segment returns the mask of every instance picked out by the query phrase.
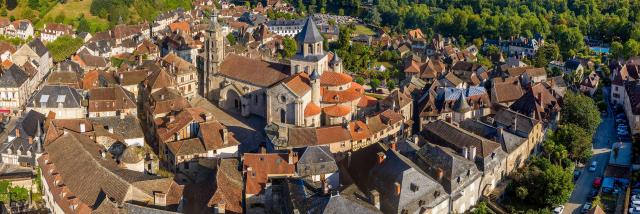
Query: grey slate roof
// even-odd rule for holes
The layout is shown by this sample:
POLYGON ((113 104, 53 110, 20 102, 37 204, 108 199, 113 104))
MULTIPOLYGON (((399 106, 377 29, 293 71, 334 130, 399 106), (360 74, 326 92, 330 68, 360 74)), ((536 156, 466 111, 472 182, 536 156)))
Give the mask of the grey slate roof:
POLYGON ((307 147, 297 163, 297 173, 301 176, 306 176, 326 174, 336 172, 338 171, 338 167, 335 161, 330 152, 328 147, 324 146, 311 146, 307 147))
POLYGON ((101 126, 103 131, 108 131, 109 128, 113 128, 113 134, 123 135, 121 136, 125 139, 144 138, 144 133, 140 127, 140 123, 136 116, 131 116, 129 115, 122 119, 118 116, 102 117, 88 118, 94 125, 94 129, 98 130, 101 126))
POLYGON ((0 75, 0 87, 5 88, 15 88, 19 87, 27 81, 28 77, 27 73, 21 68, 15 64, 13 64, 10 68, 6 69, 2 68, 2 72, 0 75))
POLYGON ((514 151, 528 139, 522 137, 503 129, 502 127, 498 128, 491 125, 478 120, 471 119, 467 119, 460 123, 460 127, 475 134, 476 134, 488 139, 492 139, 501 144, 502 148, 505 152, 510 153, 514 151))
POLYGON ((36 92, 34 96, 32 96, 27 105, 27 107, 40 108, 55 108, 59 107, 59 103, 63 103, 63 108, 78 108, 82 107, 82 96, 74 89, 68 86, 64 85, 45 85, 42 89, 36 92))
POLYGON ((474 163, 456 154, 456 152, 449 148, 439 146, 432 144, 427 144, 418 151, 418 159, 417 163, 430 175, 438 179, 438 171, 442 169, 443 175, 442 180, 439 181, 447 192, 452 195, 457 191, 464 188, 468 184, 474 181, 478 177, 480 176, 480 172, 474 163))
POLYGON ((79 64, 73 61, 69 60, 65 60, 65 61, 58 63, 57 68, 58 71, 65 71, 74 72, 80 74, 84 74, 84 71, 79 64))
MULTIPOLYGON (((389 149, 384 154, 386 157, 382 163, 374 166, 369 173, 369 179, 373 179, 372 185, 380 194, 381 211, 385 213, 401 213, 403 209, 410 213, 414 213, 422 209, 420 207, 433 208, 449 197, 444 188, 435 180, 429 176, 410 160, 393 150, 389 149), (396 191, 396 183, 400 185, 400 194, 398 195, 396 191), (421 207, 419 201, 424 201, 421 207)), ((476 167, 471 163, 474 168, 476 167)))
POLYGON ((494 119, 496 126, 501 127, 508 128, 516 128, 516 133, 522 137, 527 137, 532 132, 533 128, 539 121, 535 119, 519 113, 514 111, 510 109, 501 109, 494 115, 494 119), (514 126, 515 121, 515 127, 514 126))
POLYGON ((317 27, 311 16, 308 16, 306 20, 301 32, 296 35, 296 40, 298 44, 307 43, 314 43, 323 41, 323 38, 319 32, 317 27))
MULTIPOLYGON (((14 130, 13 129, 9 135, 15 137, 16 135, 16 129, 20 129, 20 135, 24 137, 31 136, 31 137, 35 137, 37 133, 38 129, 37 130, 38 124, 43 124, 46 119, 45 115, 42 114, 36 111, 32 111, 27 112, 23 117, 19 119, 14 130)), ((42 128, 41 131, 43 130, 42 128)))
POLYGON ((29 47, 33 50, 34 50, 37 55, 41 57, 47 53, 49 51, 39 38, 35 38, 34 40, 28 43, 29 47))

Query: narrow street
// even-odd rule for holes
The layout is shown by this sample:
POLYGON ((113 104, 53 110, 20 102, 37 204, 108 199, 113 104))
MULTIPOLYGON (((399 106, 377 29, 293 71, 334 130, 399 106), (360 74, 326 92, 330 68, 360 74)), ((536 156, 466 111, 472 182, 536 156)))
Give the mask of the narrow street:
MULTIPOLYGON (((575 186, 568 203, 565 204, 564 214, 576 214, 580 213, 583 204, 587 202, 588 196, 593 187, 592 186, 593 180, 597 177, 602 177, 605 169, 608 163, 611 144, 612 143, 617 141, 617 135, 615 129, 615 114, 612 108, 608 105, 608 112, 607 116, 602 118, 602 121, 593 137, 593 156, 589 161, 585 163, 585 167, 579 169, 582 173, 579 179, 575 182, 575 186), (592 161, 597 161, 597 167, 594 173, 587 170, 592 161)), ((605 94, 605 102, 609 104, 608 97, 608 87, 604 87, 603 91, 605 94)))

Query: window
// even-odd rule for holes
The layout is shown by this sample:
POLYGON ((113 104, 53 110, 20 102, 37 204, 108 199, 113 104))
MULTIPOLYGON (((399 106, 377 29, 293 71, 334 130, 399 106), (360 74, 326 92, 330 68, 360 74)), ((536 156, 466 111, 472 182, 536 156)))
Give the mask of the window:
POLYGON ((181 78, 180 82, 184 82, 184 77, 181 77, 181 78))

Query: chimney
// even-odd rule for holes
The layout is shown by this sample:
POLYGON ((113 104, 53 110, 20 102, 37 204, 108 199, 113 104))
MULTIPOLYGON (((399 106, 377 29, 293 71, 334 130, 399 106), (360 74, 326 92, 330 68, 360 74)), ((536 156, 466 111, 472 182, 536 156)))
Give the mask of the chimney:
POLYGON ((222 135, 223 145, 227 145, 229 140, 228 141, 229 135, 228 130, 227 128, 223 128, 222 131, 222 135))
POLYGON ((469 158, 469 160, 473 161, 475 160, 476 152, 476 148, 475 146, 471 146, 469 149, 470 153, 469 158))
POLYGON ((113 127, 108 127, 108 132, 112 134, 114 133, 114 131, 113 127))
POLYGON ((125 74, 121 73, 120 72, 119 77, 121 84, 124 79, 124 75, 125 74))
POLYGON ((347 154, 347 164, 348 166, 346 167, 350 167, 352 159, 352 153, 349 151, 347 154))
POLYGON ((298 160, 297 153, 291 150, 290 149, 288 156, 288 163, 291 164, 296 164, 298 160))
POLYGON ((513 118, 512 131, 515 132, 517 131, 517 115, 514 114, 513 118))
MULTIPOLYGON (((323 193, 324 195, 328 195, 329 193, 329 185, 326 179, 324 178, 320 179, 322 180, 323 193)), ((321 176, 324 177, 324 175, 321 176)))
POLYGON ((537 100, 541 105, 543 101, 543 96, 542 92, 539 92, 537 95, 537 100))
POLYGON ((20 129, 18 128, 17 127, 15 132, 16 132, 15 136, 16 134, 16 137, 20 137, 20 129))
POLYGON ((437 168, 436 171, 436 178, 439 182, 440 181, 443 179, 444 173, 443 169, 441 168, 437 168))
POLYGON ((398 143, 394 142, 390 144, 390 148, 394 151, 397 151, 397 144, 398 143))
POLYGON ((102 159, 105 159, 106 158, 106 154, 103 150, 99 150, 100 156, 101 154, 102 159))
POLYGON ((121 112, 119 115, 121 120, 124 120, 126 115, 125 113, 121 112))
POLYGON ((161 192, 154 192, 154 205, 163 207, 166 206, 166 194, 161 192))
POLYGON ((385 158, 385 154, 381 152, 379 152, 377 153, 378 159, 378 164, 382 164, 383 163, 385 158))
POLYGON ((462 148, 462 156, 466 159, 468 159, 469 155, 469 148, 465 146, 465 147, 462 148))
POLYGON ((163 94, 160 95, 160 100, 163 101, 164 101, 165 97, 165 95, 163 94))
POLYGON ((218 214, 222 214, 226 213, 226 207, 224 202, 221 202, 215 205, 216 212, 214 212, 218 214))
POLYGON ((169 122, 173 122, 175 120, 175 116, 174 115, 170 115, 169 118, 169 122))
POLYGON ((210 113, 206 113, 205 117, 205 121, 212 121, 213 119, 213 114, 209 112, 210 113))
POLYGON ((401 184, 397 182, 394 183, 394 184, 396 191, 396 196, 399 196, 401 192, 401 184))
POLYGON ((28 141, 29 145, 32 145, 33 143, 33 137, 29 136, 28 141))
POLYGON ((380 195, 378 191, 376 190, 371 190, 370 192, 369 199, 371 204, 375 206, 379 211, 380 208, 380 195))
POLYGON ((85 123, 80 123, 80 133, 84 133, 86 130, 86 128, 85 123))

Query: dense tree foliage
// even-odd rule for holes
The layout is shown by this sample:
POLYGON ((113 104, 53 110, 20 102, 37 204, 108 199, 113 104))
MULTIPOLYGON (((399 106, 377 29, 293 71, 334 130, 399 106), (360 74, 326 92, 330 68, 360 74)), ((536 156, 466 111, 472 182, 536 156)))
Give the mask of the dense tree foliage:
POLYGON ((290 58, 293 56, 294 56, 297 51, 297 42, 293 38, 285 37, 283 40, 283 46, 282 57, 285 58, 290 58))
POLYGON ((53 58, 54 62, 59 62, 64 60, 68 58, 83 45, 83 40, 79 38, 75 38, 68 36, 62 36, 54 41, 46 44, 46 46, 49 50, 53 58))
POLYGON ((558 129, 553 134, 550 138, 555 142, 557 146, 561 145, 566 148, 569 156, 572 160, 585 161, 591 158, 592 152, 592 135, 582 128, 574 124, 569 123, 569 124, 560 125, 558 129))
POLYGON ((564 98, 564 104, 561 113, 562 122, 575 124, 579 127, 583 128, 590 136, 594 133, 601 121, 600 114, 594 100, 580 93, 568 92, 564 98))
POLYGON ((510 200, 520 200, 530 204, 534 204, 539 206, 548 207, 558 205, 567 202, 573 189, 572 174, 570 170, 572 167, 564 168, 558 165, 553 164, 547 159, 543 158, 533 157, 529 165, 515 173, 513 182, 509 190, 515 197, 510 200))
MULTIPOLYGON (((388 26, 397 32, 403 33, 412 28, 421 28, 426 34, 431 35, 437 33, 458 38, 458 41, 473 41, 477 39, 488 39, 509 38, 517 36, 523 36, 532 37, 538 33, 550 40, 555 40, 563 57, 568 57, 587 50, 582 39, 586 37, 590 39, 607 43, 614 41, 624 44, 630 39, 640 40, 640 1, 550 0, 523 1, 519 0, 432 0, 420 1, 398 0, 373 0, 373 6, 363 6, 359 0, 327 0, 320 7, 332 13, 338 14, 342 13, 363 18, 375 24, 371 18, 375 11, 385 18, 380 20, 382 26, 388 26)), ((320 1, 299 0, 307 4, 320 1)), ((630 44, 631 50, 637 50, 630 44)))
POLYGON ((560 57, 560 53, 559 48, 556 44, 552 43, 545 43, 547 44, 541 46, 536 53, 536 54, 532 60, 533 61, 533 65, 537 67, 547 67, 548 63, 554 60, 558 60, 560 57))

